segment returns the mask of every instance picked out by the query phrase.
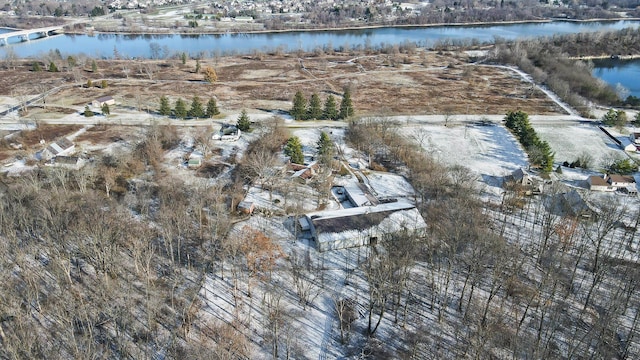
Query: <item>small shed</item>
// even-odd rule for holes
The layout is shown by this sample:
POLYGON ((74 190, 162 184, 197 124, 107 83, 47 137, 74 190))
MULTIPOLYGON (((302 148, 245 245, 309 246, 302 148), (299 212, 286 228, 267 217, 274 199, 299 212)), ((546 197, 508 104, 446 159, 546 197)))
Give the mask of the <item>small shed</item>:
POLYGON ((247 201, 242 201, 238 203, 237 208, 238 211, 247 214, 251 214, 253 213, 255 209, 255 205, 253 202, 247 201))
POLYGON ((187 166, 188 168, 192 169, 196 169, 201 167, 202 165, 202 158, 200 157, 191 157, 188 159, 187 166))
POLYGON ((106 104, 107 105, 115 105, 115 100, 113 97, 109 96, 105 96, 98 98, 93 101, 92 104, 95 107, 100 108, 106 104))

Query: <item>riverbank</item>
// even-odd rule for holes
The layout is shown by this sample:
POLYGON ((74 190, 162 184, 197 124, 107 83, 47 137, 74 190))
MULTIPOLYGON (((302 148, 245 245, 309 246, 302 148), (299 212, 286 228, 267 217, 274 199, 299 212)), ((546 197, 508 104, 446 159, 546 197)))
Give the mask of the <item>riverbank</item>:
POLYGON ((396 24, 388 23, 322 28, 301 28, 279 29, 257 30, 244 30, 236 29, 216 30, 210 31, 190 28, 183 31, 176 31, 176 29, 158 29, 155 31, 101 31, 98 29, 93 29, 89 31, 77 31, 69 30, 65 33, 79 35, 91 33, 96 34, 142 35, 214 35, 237 34, 268 34, 289 33, 312 32, 322 32, 355 31, 372 30, 386 28, 423 28, 446 27, 484 27, 506 25, 529 24, 533 24, 557 22, 577 22, 581 23, 598 22, 640 21, 640 18, 582 19, 557 19, 554 18, 550 19, 501 21, 483 22, 455 23, 410 24, 396 24))
POLYGON ((576 60, 608 60, 606 59, 615 60, 631 60, 640 59, 640 54, 632 54, 630 55, 603 55, 587 56, 573 57, 569 57, 569 59, 576 60))

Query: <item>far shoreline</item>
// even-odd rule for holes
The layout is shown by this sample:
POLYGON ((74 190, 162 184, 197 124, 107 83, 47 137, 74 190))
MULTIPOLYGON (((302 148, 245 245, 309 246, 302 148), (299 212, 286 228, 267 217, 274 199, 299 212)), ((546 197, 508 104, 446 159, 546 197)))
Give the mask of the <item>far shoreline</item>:
POLYGON ((257 30, 242 31, 236 30, 214 31, 174 32, 167 30, 152 32, 143 31, 139 32, 123 31, 101 31, 97 30, 71 31, 65 30, 65 34, 77 35, 94 34, 135 35, 178 35, 182 36, 191 35, 195 36, 202 35, 253 34, 267 34, 313 32, 321 32, 348 31, 352 30, 356 31, 386 28, 421 28, 444 27, 478 27, 504 25, 529 24, 559 22, 605 22, 628 21, 640 21, 640 18, 624 18, 606 19, 596 18, 594 19, 550 19, 528 20, 497 21, 487 22, 453 23, 415 24, 401 24, 391 25, 387 24, 367 25, 348 27, 341 27, 306 29, 257 30))

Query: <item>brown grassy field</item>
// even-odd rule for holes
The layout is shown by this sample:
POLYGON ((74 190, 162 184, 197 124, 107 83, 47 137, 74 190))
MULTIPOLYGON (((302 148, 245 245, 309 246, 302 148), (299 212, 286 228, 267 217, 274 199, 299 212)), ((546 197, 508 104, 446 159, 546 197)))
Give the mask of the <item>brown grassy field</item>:
POLYGON ((289 110, 295 92, 300 90, 308 97, 316 91, 323 101, 329 93, 337 97, 337 101, 345 88, 350 87, 357 115, 467 114, 500 114, 517 108, 533 114, 548 114, 562 112, 546 96, 504 69, 471 65, 463 53, 438 53, 419 50, 409 54, 352 55, 339 53, 319 56, 290 54, 225 57, 202 60, 201 67, 212 66, 218 74, 218 81, 212 84, 203 81, 203 75, 195 72, 196 60, 189 60, 183 65, 179 59, 159 60, 97 60, 98 70, 92 73, 89 61, 73 69, 65 67, 66 61, 59 60, 60 73, 32 72, 32 61, 19 63, 13 70, 1 70, 0 75, 0 95, 26 97, 63 84, 62 90, 47 98, 47 107, 30 109, 38 113, 46 112, 63 114, 65 109, 80 109, 92 100, 105 95, 112 95, 120 105, 133 109, 155 111, 159 106, 160 96, 167 96, 174 103, 177 98, 183 98, 189 103, 195 94, 205 102, 214 95, 222 112, 237 112, 242 109, 289 110), (97 87, 104 78, 108 85, 105 89, 97 87), (94 87, 86 88, 87 80, 92 80, 94 87))

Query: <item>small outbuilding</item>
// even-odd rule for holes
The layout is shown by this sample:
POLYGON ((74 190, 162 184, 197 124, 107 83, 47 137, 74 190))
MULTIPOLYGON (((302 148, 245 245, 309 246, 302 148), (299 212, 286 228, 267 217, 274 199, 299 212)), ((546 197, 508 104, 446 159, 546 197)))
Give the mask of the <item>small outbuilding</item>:
POLYGON ((187 167, 191 169, 197 169, 201 167, 202 165, 202 158, 200 157, 190 157, 187 162, 187 167))
POLYGON ((255 205, 253 202, 247 201, 242 201, 238 203, 237 208, 238 211, 247 214, 252 214, 255 210, 255 205))
POLYGON ((115 105, 115 100, 113 97, 109 96, 106 96, 95 99, 92 103, 93 106, 98 108, 102 108, 105 104, 110 106, 111 105, 115 105))

